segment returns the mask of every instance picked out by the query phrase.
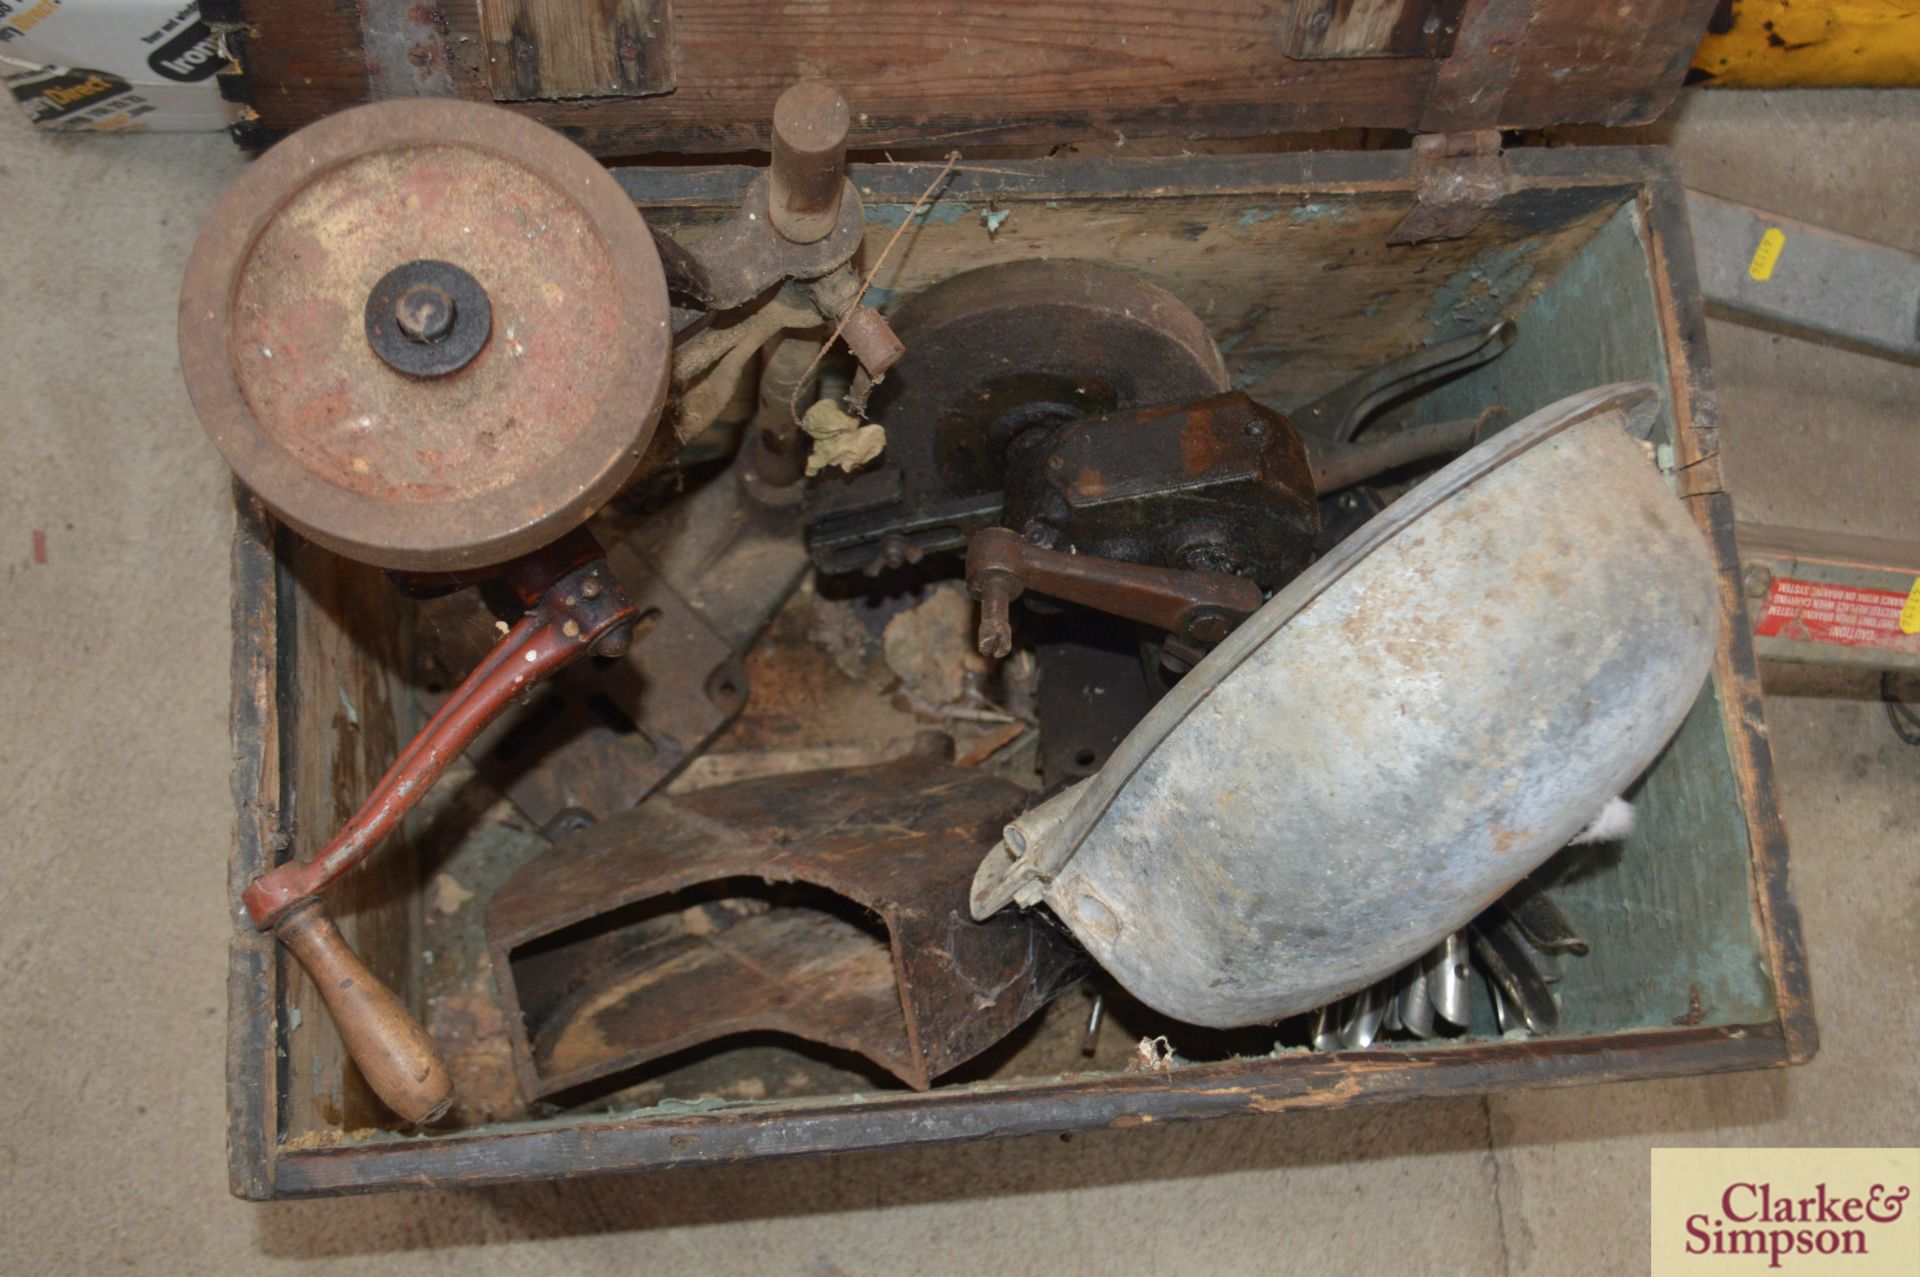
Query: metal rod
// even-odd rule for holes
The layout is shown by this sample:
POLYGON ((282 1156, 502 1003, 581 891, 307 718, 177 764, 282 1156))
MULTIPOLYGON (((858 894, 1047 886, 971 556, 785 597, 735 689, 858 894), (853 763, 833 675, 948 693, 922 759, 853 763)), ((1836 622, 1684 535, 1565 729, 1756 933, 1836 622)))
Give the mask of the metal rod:
POLYGON ((1322 494, 1337 491, 1401 466, 1467 450, 1508 423, 1510 416, 1502 407, 1490 407, 1475 417, 1408 426, 1389 431, 1378 430, 1355 442, 1328 442, 1310 436, 1306 440, 1316 491, 1322 494))

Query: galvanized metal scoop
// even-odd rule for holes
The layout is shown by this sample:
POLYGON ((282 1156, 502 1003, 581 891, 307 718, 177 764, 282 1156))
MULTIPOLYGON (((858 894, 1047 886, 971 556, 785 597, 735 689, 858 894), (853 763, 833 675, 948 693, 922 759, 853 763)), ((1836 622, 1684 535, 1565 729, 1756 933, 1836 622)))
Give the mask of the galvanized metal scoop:
POLYGON ((1566 842, 1649 765, 1685 717, 1706 678, 1717 638, 1717 583, 1707 548, 1688 511, 1644 453, 1660 404, 1654 386, 1637 382, 1588 390, 1543 409, 1447 465, 1282 590, 1206 658, 1136 727, 1102 770, 1017 819, 977 871, 970 902, 977 919, 1010 904, 1048 904, 1106 970, 1157 1011, 1194 1024, 1224 1027, 1275 1021, 1361 989, 1433 948, 1566 842))

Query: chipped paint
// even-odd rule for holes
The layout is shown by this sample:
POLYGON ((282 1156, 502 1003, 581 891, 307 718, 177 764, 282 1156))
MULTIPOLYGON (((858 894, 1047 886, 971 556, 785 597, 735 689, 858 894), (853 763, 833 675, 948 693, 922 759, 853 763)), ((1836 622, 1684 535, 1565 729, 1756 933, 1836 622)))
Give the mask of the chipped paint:
POLYGON ((1250 228, 1272 219, 1282 216, 1285 210, 1274 208, 1251 208, 1242 212, 1236 222, 1236 226, 1243 229, 1250 228))
POLYGON ((1347 221, 1348 205, 1336 203, 1309 202, 1293 210, 1288 216, 1289 224, 1300 225, 1324 219, 1332 219, 1336 224, 1347 221))
POLYGON ((1507 303, 1513 301, 1534 275, 1534 267, 1527 259, 1537 245, 1530 241, 1508 246, 1494 246, 1483 251, 1467 267, 1451 276, 1437 291, 1426 316, 1433 329, 1428 344, 1454 337, 1468 330, 1487 326, 1499 317, 1507 303))

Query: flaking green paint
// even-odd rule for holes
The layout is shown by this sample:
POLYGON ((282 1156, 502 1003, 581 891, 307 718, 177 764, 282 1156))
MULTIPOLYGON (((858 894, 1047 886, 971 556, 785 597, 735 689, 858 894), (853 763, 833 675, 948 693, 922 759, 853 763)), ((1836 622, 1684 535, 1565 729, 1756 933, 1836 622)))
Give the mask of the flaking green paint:
POLYGON ((1309 202, 1293 210, 1288 216, 1289 222, 1294 225, 1301 225, 1329 218, 1338 223, 1346 220, 1347 205, 1339 203, 1319 202, 1309 202))
MULTIPOLYGON (((1419 402, 1417 416, 1426 421, 1474 414, 1491 402, 1504 405, 1516 420, 1569 394, 1598 385, 1627 380, 1648 380, 1662 390, 1663 410, 1655 441, 1671 440, 1671 421, 1666 406, 1668 372, 1646 250, 1635 207, 1624 204, 1516 316, 1518 336, 1513 348, 1490 364, 1445 384, 1419 402)), ((1498 310, 1475 310, 1475 325, 1493 321, 1498 310)), ((1438 328, 1436 337, 1467 331, 1468 325, 1438 328)), ((1448 312, 1437 298, 1429 317, 1448 312)))
POLYGON ((1762 1024, 1774 1015, 1768 968, 1751 909, 1750 852, 1716 692, 1710 683, 1676 736, 1629 795, 1637 813, 1636 831, 1620 844, 1567 849, 1540 878, 1592 946, 1591 954, 1560 961, 1563 1034, 1668 1026, 1689 1016, 1697 988, 1702 1025, 1762 1024))
MULTIPOLYGON (((1690 1012, 1692 988, 1700 988, 1701 1024, 1724 1025, 1765 1022, 1774 1013, 1764 947, 1752 911, 1750 851, 1717 691, 1709 684, 1676 736, 1629 795, 1639 815, 1636 831, 1624 843, 1564 850, 1537 875, 1594 947, 1589 956, 1559 959, 1562 1035, 1670 1025, 1690 1012)), ((1643 229, 1635 206, 1626 202, 1516 317, 1519 337, 1507 354, 1421 398, 1416 419, 1432 421, 1473 414, 1492 402, 1504 405, 1517 419, 1581 389, 1614 382, 1645 379, 1668 394, 1669 373, 1643 229)), ((1524 262, 1484 257, 1462 275, 1517 273, 1524 262)), ((1664 410, 1655 442, 1665 447, 1671 438, 1671 416, 1664 410)), ((1436 299, 1434 315, 1449 313, 1436 299)))
POLYGON ((1536 245, 1530 240, 1507 246, 1492 246, 1481 252, 1467 267, 1453 275, 1437 290, 1427 315, 1436 342, 1491 324, 1509 303, 1516 299, 1534 275, 1534 267, 1528 260, 1536 245))

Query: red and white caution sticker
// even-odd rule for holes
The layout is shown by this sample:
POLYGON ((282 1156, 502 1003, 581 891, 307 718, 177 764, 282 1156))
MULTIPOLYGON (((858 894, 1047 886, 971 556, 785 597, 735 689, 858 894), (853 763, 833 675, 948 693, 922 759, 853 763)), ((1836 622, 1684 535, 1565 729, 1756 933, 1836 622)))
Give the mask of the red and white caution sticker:
POLYGON ((1852 647, 1870 647, 1920 655, 1920 579, 1906 593, 1781 576, 1771 580, 1754 630, 1756 636, 1852 647))

